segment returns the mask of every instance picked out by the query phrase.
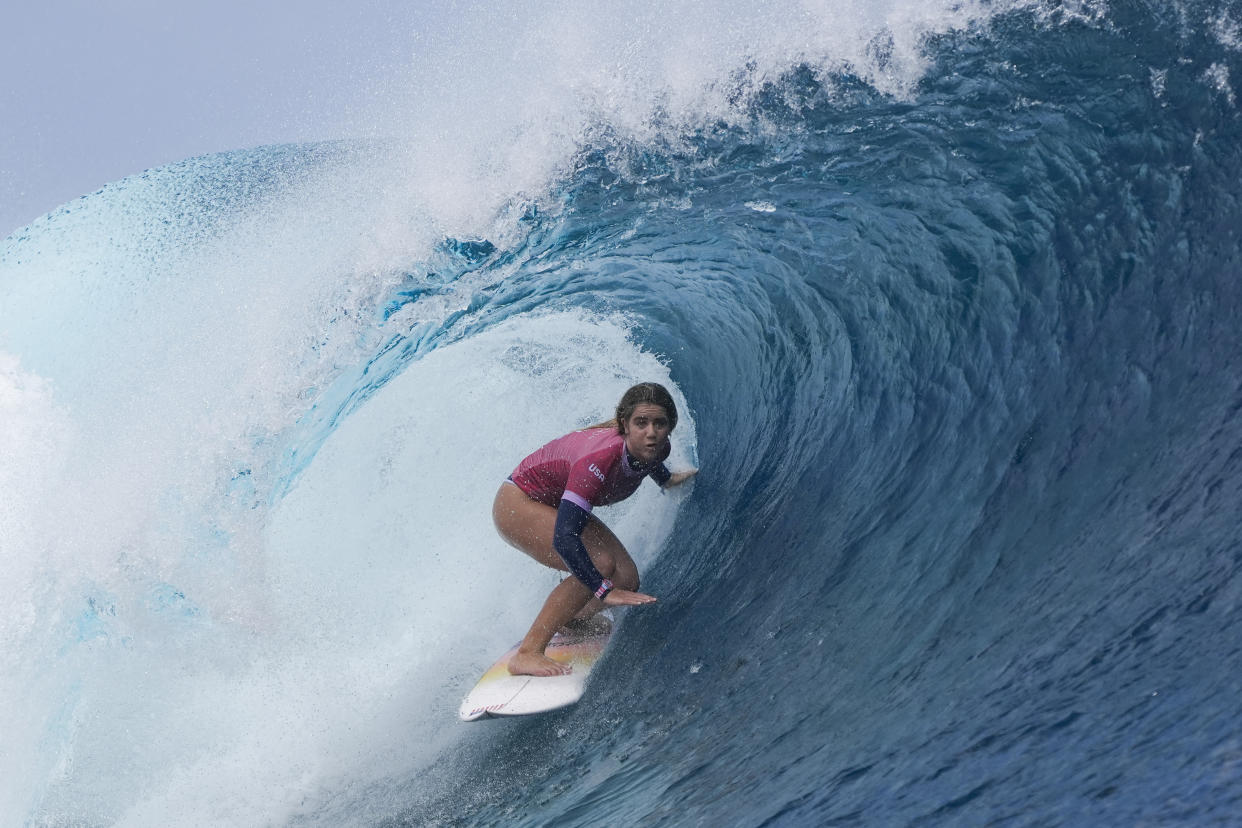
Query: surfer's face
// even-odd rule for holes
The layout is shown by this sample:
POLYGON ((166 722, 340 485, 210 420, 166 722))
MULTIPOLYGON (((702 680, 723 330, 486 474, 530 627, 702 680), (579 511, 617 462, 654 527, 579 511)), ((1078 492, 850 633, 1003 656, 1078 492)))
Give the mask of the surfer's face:
POLYGON ((659 456, 671 430, 669 417, 664 408, 657 405, 644 403, 636 406, 628 419, 623 422, 623 432, 627 449, 632 457, 645 464, 652 462, 659 456))

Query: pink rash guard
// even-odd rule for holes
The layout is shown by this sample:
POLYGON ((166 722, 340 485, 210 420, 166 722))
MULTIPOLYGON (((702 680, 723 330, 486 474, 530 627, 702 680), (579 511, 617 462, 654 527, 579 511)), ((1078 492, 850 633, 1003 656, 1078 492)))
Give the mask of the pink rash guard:
POLYGON ((670 455, 671 447, 668 441, 654 464, 640 466, 632 460, 624 447, 624 437, 611 428, 599 428, 573 432, 551 441, 524 459, 509 478, 533 500, 558 508, 561 499, 570 501, 589 513, 593 507, 609 505, 625 499, 634 493, 644 478, 650 475, 660 484, 667 481, 669 474, 662 461, 670 455))
POLYGON ((624 443, 624 437, 611 428, 597 428, 573 432, 548 443, 524 459, 509 477, 529 498, 557 509, 553 546, 568 568, 598 598, 603 599, 613 587, 612 582, 602 576, 594 565, 581 539, 581 533, 588 523, 593 507, 616 503, 632 495, 645 477, 650 476, 662 487, 672 475, 663 463, 672 450, 667 440, 658 459, 649 464, 639 464, 630 457, 624 443))

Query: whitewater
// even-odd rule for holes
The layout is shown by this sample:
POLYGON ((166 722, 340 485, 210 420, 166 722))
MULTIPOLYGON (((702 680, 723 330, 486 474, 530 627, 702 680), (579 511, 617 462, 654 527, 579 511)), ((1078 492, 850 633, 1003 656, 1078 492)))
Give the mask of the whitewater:
POLYGON ((136 174, 56 209, 0 241, 0 825, 1035 825, 1230 824, 1242 809, 1242 534, 1236 517, 1242 494, 1242 113, 1242 8, 1235 2, 805 3, 528 4, 502 12, 464 6, 459 38, 421 44, 432 67, 359 103, 361 130, 338 140, 224 151, 136 174), (657 605, 628 612, 578 707, 530 720, 459 724, 455 708, 481 671, 521 634, 556 578, 502 543, 488 513, 497 484, 540 442, 607 416, 623 389, 639 379, 668 385, 682 410, 669 467, 701 469, 685 492, 644 491, 601 514, 634 554, 657 605))

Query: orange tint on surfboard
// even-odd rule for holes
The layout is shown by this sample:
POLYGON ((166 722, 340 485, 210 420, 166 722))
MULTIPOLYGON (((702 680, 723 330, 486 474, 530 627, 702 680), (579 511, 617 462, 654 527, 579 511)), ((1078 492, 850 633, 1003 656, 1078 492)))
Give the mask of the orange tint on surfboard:
POLYGON ((545 652, 550 659, 572 666, 568 675, 542 677, 510 675, 507 662, 518 651, 516 644, 487 670, 463 701, 459 710, 459 719, 470 721, 491 717, 530 715, 560 709, 576 703, 583 696, 587 677, 604 652, 611 635, 611 629, 589 634, 556 633, 545 652))

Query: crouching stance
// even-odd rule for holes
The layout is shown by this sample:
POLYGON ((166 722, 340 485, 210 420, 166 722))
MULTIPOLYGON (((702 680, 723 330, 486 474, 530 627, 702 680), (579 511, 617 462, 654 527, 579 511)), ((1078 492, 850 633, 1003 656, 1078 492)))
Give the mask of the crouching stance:
POLYGON ((664 464, 671 451, 669 436, 678 421, 676 407, 669 392, 657 383, 642 383, 629 389, 618 404, 615 419, 555 439, 525 458, 501 486, 493 504, 493 519, 503 539, 545 566, 572 573, 552 591, 508 666, 511 673, 544 676, 563 674, 569 669, 543 654, 554 634, 575 619, 586 619, 606 606, 640 605, 655 602, 656 598, 638 591, 640 583, 637 567, 617 536, 592 513, 593 507, 614 504, 632 495, 647 476, 663 487, 678 485, 695 474, 696 469, 672 474, 664 464))

